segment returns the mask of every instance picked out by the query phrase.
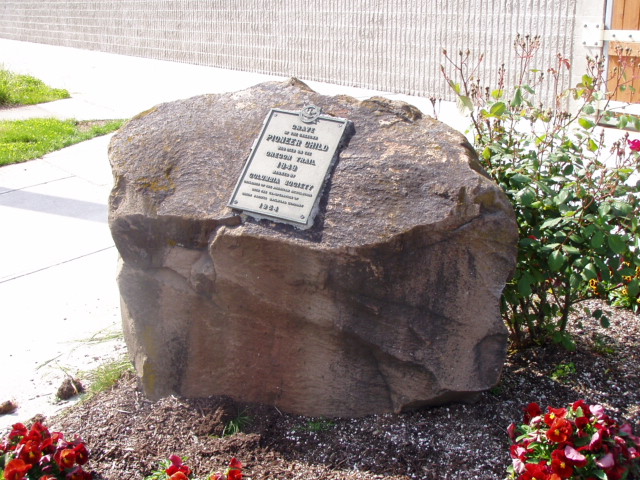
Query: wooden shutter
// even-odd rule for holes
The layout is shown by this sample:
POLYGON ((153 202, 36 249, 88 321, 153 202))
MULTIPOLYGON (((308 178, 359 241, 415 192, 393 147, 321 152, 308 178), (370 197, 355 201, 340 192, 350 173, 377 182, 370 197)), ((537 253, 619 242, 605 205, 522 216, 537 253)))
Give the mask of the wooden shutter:
MULTIPOLYGON (((619 90, 612 98, 618 101, 634 103, 640 103, 640 43, 625 43, 622 38, 621 41, 611 41, 609 45, 609 76, 616 77, 621 71, 625 87, 619 90)), ((640 0, 614 0, 612 14, 611 30, 640 30, 640 0)), ((615 80, 611 80, 609 87, 611 91, 615 86, 615 80)))

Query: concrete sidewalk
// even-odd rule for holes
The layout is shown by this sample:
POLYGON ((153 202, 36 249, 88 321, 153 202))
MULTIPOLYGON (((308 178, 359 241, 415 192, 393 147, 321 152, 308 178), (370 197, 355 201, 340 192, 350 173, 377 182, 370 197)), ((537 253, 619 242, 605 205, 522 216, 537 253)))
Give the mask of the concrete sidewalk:
POLYGON ((77 375, 78 371, 96 368, 99 364, 124 352, 123 340, 110 338, 114 332, 120 331, 119 300, 115 279, 117 255, 107 224, 107 199, 111 184, 111 174, 107 160, 107 147, 110 136, 105 136, 50 154, 39 160, 0 168, 0 221, 3 233, 0 237, 0 302, 2 314, 2 347, 3 380, 0 384, 0 402, 13 399, 20 407, 15 414, 0 416, 0 432, 17 421, 25 421, 38 413, 50 415, 64 405, 55 405, 55 393, 67 374, 77 375))
MULTIPOLYGON (((107 156, 109 136, 104 136, 52 153, 38 160, 0 168, 0 307, 2 314, 2 350, 3 380, 0 384, 0 403, 13 398, 20 406, 15 414, 0 416, 0 434, 16 421, 26 421, 37 413, 48 415, 69 404, 54 405, 56 390, 66 375, 92 369, 106 360, 124 354, 123 340, 110 338, 120 330, 119 294, 115 283, 117 255, 107 224, 107 198, 113 183, 107 156)), ((236 91, 264 81, 283 79, 264 75, 247 73, 0 39, 0 66, 17 73, 30 74, 52 86, 69 90, 72 98, 44 104, 0 111, 0 121, 35 117, 75 118, 79 120, 129 118, 159 103, 206 93, 236 91)), ((347 94, 363 99, 377 94, 408 101, 429 113, 429 100, 367 90, 310 82, 311 87, 323 94, 347 94)))

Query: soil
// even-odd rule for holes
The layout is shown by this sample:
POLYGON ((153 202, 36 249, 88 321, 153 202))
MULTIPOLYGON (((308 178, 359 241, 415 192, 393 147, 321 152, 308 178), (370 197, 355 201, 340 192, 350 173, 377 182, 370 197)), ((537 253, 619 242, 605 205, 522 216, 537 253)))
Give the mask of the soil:
POLYGON ((543 406, 564 406, 581 398, 592 404, 601 404, 618 422, 630 422, 637 434, 640 430, 640 318, 627 310, 616 309, 612 312, 612 326, 605 329, 583 315, 575 315, 569 327, 577 343, 576 352, 569 352, 557 346, 540 346, 509 352, 500 383, 490 391, 483 393, 475 405, 457 404, 398 414, 375 415, 356 419, 315 419, 287 414, 269 406, 240 404, 226 398, 216 397, 194 400, 170 397, 154 402, 145 399, 132 375, 125 376, 115 387, 69 409, 63 415, 47 420, 49 427, 69 434, 79 433, 92 451, 89 466, 102 479, 141 479, 157 468, 159 462, 174 453, 184 457, 198 478, 224 470, 233 456, 243 463, 245 479, 360 479, 406 480, 411 479, 500 479, 506 476, 505 469, 510 462, 507 428, 511 422, 521 422, 523 407, 534 400, 543 406), (248 422, 241 433, 229 435, 230 422, 236 424, 248 422))

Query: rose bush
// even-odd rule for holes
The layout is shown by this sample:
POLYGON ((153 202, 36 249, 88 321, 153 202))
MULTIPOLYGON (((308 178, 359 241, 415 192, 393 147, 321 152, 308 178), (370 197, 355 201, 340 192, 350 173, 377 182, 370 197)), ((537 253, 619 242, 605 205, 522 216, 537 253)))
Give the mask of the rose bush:
POLYGON ((0 477, 9 480, 89 480, 93 479, 93 474, 85 471, 83 467, 89 459, 89 452, 81 438, 76 436, 73 441, 67 441, 61 432, 50 432, 41 422, 37 422, 29 429, 22 423, 14 424, 8 436, 0 445, 0 477))
POLYGON ((518 426, 511 424, 508 429, 509 435, 513 443, 510 450, 512 462, 508 469, 509 479, 520 480, 596 480, 620 480, 630 478, 637 478, 640 473, 640 438, 634 435, 630 424, 620 425, 606 414, 602 406, 586 404, 582 399, 565 408, 548 407, 546 414, 537 403, 530 403, 525 410, 524 423, 518 426))
MULTIPOLYGON (((634 309, 640 310, 640 276, 635 276, 640 263, 640 186, 632 181, 632 175, 640 173, 640 140, 629 140, 629 133, 621 133, 616 142, 606 137, 601 124, 614 124, 619 127, 640 129, 640 117, 618 113, 610 107, 609 99, 614 90, 628 87, 627 80, 619 70, 616 78, 609 79, 603 59, 589 59, 587 69, 580 83, 573 88, 563 88, 564 73, 571 65, 563 55, 557 55, 557 64, 537 70, 533 64, 540 45, 539 37, 517 37, 514 44, 520 67, 513 87, 508 87, 504 66, 499 72, 496 85, 484 86, 477 75, 482 56, 476 62, 470 51, 460 52, 457 58, 444 53, 448 65, 441 69, 463 108, 471 117, 474 146, 486 171, 503 189, 513 204, 520 233, 518 262, 515 274, 503 292, 501 311, 516 346, 552 339, 571 350, 575 345, 566 330, 569 315, 577 303, 593 297, 600 297, 634 309), (558 92, 551 105, 546 105, 537 91, 558 92)), ((588 313, 606 327, 610 321, 605 311, 599 310, 588 313)))

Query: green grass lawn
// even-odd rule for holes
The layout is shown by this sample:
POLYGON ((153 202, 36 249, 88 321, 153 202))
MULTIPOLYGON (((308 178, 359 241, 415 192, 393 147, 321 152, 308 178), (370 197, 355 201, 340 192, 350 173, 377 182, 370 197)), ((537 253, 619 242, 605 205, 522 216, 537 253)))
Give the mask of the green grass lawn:
MULTIPOLYGON (((40 157, 52 151, 58 150, 76 143, 115 131, 123 124, 125 120, 97 121, 80 122, 75 120, 60 120, 48 118, 13 121, 0 121, 0 166, 27 161, 40 157)), ((0 108, 8 108, 24 105, 32 105, 70 97, 68 90, 51 88, 38 79, 31 76, 17 74, 0 67, 0 108)))
POLYGON ((70 97, 69 91, 63 89, 51 88, 38 79, 28 75, 22 75, 14 73, 0 67, 0 106, 25 105, 30 105, 68 98, 70 97))
POLYGON ((22 162, 41 157, 47 153, 64 148, 73 144, 115 131, 123 124, 124 120, 78 122, 74 120, 60 120, 49 118, 45 119, 34 119, 15 121, 0 121, 0 166, 22 162))

